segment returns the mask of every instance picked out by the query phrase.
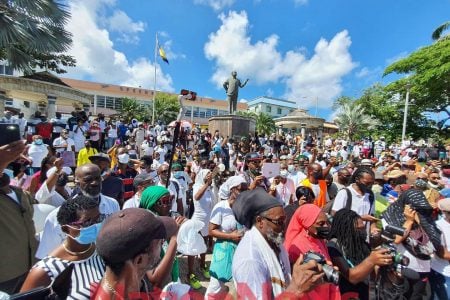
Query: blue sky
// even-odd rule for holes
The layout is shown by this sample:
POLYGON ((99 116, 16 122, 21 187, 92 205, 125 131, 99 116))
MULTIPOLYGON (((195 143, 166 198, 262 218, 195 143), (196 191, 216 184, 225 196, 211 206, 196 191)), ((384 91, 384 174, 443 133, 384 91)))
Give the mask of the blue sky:
POLYGON ((153 88, 155 33, 158 32, 159 41, 165 50, 170 64, 157 60, 157 89, 174 92, 184 88, 196 91, 200 96, 224 99, 225 95, 221 85, 232 70, 237 70, 240 80, 250 79, 248 85, 240 91, 239 98, 246 101, 264 95, 296 101, 300 107, 310 109, 314 114, 317 98, 320 116, 328 119, 332 116, 331 106, 335 98, 341 95, 357 96, 366 88, 378 81, 388 82, 396 77, 392 76, 383 79, 381 75, 388 64, 420 47, 431 43, 431 33, 437 26, 450 19, 450 0, 413 1, 309 0, 168 0, 164 1, 122 0, 67 0, 72 16, 67 28, 73 33, 73 46, 70 52, 77 60, 77 67, 69 70, 67 77, 147 88, 153 88))

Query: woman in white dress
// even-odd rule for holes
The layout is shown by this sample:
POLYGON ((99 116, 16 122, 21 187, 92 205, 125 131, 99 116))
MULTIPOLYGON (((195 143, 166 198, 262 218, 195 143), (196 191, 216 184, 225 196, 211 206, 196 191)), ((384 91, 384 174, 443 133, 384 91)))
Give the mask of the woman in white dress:
POLYGON ((76 126, 74 126, 73 131, 74 133, 73 138, 75 145, 75 152, 79 152, 83 147, 84 149, 84 145, 86 138, 85 134, 88 130, 88 129, 84 124, 83 120, 79 120, 76 126))
MULTIPOLYGON (((194 212, 191 219, 201 221, 204 225, 200 232, 205 239, 208 237, 208 227, 213 206, 213 195, 211 189, 213 175, 209 169, 201 169, 198 173, 195 179, 195 183, 193 189, 194 212)), ((194 273, 194 256, 188 256, 188 280, 192 288, 197 289, 201 288, 200 282, 199 282, 194 273)), ((205 263, 205 253, 200 255, 200 269, 206 279, 210 279, 210 275, 205 263)))

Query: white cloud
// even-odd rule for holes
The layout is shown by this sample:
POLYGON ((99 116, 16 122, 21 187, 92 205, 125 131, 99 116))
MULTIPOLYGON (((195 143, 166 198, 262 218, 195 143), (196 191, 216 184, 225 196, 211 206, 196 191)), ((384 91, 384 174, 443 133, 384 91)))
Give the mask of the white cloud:
POLYGON ((225 8, 225 7, 229 7, 234 4, 235 0, 194 0, 194 4, 198 4, 210 6, 212 8, 216 11, 219 11, 225 8))
MULTIPOLYGON (((72 77, 82 79, 114 84, 119 84, 135 86, 141 86, 144 88, 153 88, 154 72, 154 64, 146 58, 139 58, 132 61, 129 61, 124 53, 115 49, 109 33, 106 29, 101 27, 98 22, 100 13, 107 7, 111 7, 116 3, 111 0, 73 0, 69 2, 69 6, 72 17, 67 26, 67 30, 73 33, 73 45, 69 53, 75 57, 77 61, 77 68, 68 69, 68 77, 72 77)), ((157 74, 157 89, 165 91, 174 91, 172 79, 169 75, 163 73, 158 63, 156 66, 157 74)))
POLYGON ((106 21, 108 28, 111 32, 116 32, 120 34, 120 36, 118 40, 126 43, 137 44, 139 41, 139 37, 137 33, 144 32, 146 25, 143 21, 134 22, 123 10, 115 10, 112 16, 108 17, 106 21))
POLYGON ((249 24, 246 12, 237 12, 231 11, 228 15, 222 14, 218 17, 223 22, 219 29, 209 35, 209 39, 204 48, 207 59, 215 61, 216 69, 211 79, 220 88, 223 82, 229 75, 232 70, 236 70, 240 78, 250 77, 250 84, 260 85, 285 83, 285 93, 284 98, 298 101, 301 107, 314 107, 318 96, 320 107, 331 107, 333 99, 341 94, 342 88, 341 83, 342 77, 350 72, 357 65, 352 60, 349 50, 351 40, 346 30, 339 32, 329 41, 322 38, 316 45, 312 57, 307 58, 303 46, 295 50, 291 50, 284 54, 280 53, 276 48, 278 43, 279 37, 273 34, 262 40, 252 43, 248 32, 249 24))
POLYGON ((382 73, 382 69, 381 67, 377 67, 373 69, 371 69, 367 67, 363 67, 357 72, 355 74, 356 77, 362 79, 360 78, 365 78, 369 80, 375 80, 380 78, 382 73))

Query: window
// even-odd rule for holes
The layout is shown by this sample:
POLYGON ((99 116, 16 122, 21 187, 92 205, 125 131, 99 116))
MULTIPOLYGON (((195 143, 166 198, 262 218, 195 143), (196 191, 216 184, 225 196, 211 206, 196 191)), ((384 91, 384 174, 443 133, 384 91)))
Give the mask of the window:
POLYGON ((271 113, 272 110, 270 105, 267 105, 266 108, 266 112, 271 113))
POLYGON ((206 117, 208 118, 212 116, 217 116, 218 112, 218 110, 216 109, 207 109, 206 112, 206 117))
POLYGON ((122 109, 122 98, 115 98, 115 102, 114 107, 117 111, 118 110, 122 109))
POLYGON ((282 114, 282 109, 278 107, 277 110, 277 114, 282 114))
POLYGON ((96 95, 98 96, 96 96, 97 100, 97 107, 99 107, 104 108, 105 106, 105 96, 96 95))
POLYGON ((13 70, 10 66, 6 65, 0 65, 0 75, 13 75, 13 70))
POLYGON ((114 109, 114 97, 106 97, 106 103, 105 107, 107 108, 114 109))
POLYGON ((184 115, 187 117, 191 117, 192 111, 190 110, 186 110, 184 115))

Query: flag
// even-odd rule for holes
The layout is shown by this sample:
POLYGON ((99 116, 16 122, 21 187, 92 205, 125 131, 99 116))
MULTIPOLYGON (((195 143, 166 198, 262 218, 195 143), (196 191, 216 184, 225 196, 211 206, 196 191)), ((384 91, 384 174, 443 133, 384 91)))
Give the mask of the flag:
POLYGON ((163 61, 165 61, 168 65, 169 63, 169 62, 167 58, 164 50, 159 44, 158 42, 159 55, 163 61))

